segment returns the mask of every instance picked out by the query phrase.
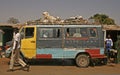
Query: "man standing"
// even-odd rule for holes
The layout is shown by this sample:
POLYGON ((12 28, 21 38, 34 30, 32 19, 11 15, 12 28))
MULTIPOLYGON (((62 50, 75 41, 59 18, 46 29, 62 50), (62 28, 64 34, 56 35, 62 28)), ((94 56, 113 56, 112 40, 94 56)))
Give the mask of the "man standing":
POLYGON ((8 72, 13 71, 15 70, 13 70, 14 66, 15 61, 16 62, 20 64, 23 68, 24 70, 26 67, 28 72, 29 70, 29 65, 26 64, 20 57, 20 40, 21 42, 20 34, 18 30, 19 29, 15 29, 14 34, 15 32, 14 37, 13 41, 14 39, 13 46, 13 50, 12 51, 10 63, 9 70, 7 70, 8 72))
POLYGON ((106 44, 106 52, 108 59, 109 61, 110 59, 111 55, 110 52, 111 47, 112 49, 113 43, 113 42, 109 34, 108 37, 105 42, 106 44))

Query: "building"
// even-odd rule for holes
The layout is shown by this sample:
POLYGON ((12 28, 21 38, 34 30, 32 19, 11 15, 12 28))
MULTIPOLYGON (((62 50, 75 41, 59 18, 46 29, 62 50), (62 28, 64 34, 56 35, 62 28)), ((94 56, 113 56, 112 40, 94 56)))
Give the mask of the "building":
POLYGON ((113 48, 115 48, 114 45, 115 47, 115 43, 117 40, 117 36, 120 35, 120 25, 103 25, 103 30, 105 33, 104 34, 104 38, 105 38, 109 35, 110 35, 112 40, 113 40, 113 48))
POLYGON ((19 26, 15 24, 10 24, 0 23, 0 46, 5 46, 6 44, 6 42, 11 41, 13 37, 13 32, 14 28, 18 27, 16 28, 20 27, 19 26))

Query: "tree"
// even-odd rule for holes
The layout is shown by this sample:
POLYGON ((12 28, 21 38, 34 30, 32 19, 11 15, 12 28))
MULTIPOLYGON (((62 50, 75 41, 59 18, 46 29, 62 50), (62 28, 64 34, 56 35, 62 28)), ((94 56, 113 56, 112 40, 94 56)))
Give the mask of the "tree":
POLYGON ((13 17, 9 18, 10 19, 6 22, 13 24, 15 24, 19 23, 19 20, 13 17))
POLYGON ((90 19, 94 19, 95 21, 95 23, 100 24, 115 25, 115 21, 113 19, 109 18, 110 17, 104 14, 95 14, 94 16, 90 17, 90 19))

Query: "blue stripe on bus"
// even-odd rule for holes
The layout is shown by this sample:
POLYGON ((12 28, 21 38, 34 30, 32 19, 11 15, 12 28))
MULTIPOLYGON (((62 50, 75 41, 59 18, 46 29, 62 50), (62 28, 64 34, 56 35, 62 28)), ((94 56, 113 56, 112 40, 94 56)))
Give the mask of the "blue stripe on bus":
POLYGON ((51 54, 52 56, 52 58, 69 58, 70 59, 75 58, 76 55, 80 52, 85 52, 85 50, 79 50, 69 49, 55 48, 48 48, 38 49, 37 47, 37 54, 51 54))

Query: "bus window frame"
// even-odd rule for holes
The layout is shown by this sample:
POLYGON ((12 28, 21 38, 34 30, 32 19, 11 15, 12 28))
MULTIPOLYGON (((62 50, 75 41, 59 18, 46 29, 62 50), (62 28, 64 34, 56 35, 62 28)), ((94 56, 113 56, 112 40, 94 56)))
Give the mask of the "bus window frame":
POLYGON ((24 37, 25 39, 30 38, 34 38, 34 36, 35 28, 33 27, 26 27, 24 31, 25 33, 24 37), (34 30, 31 30, 31 33, 29 30, 32 29, 34 30), (26 34, 29 33, 29 36, 26 34), (28 31, 30 32, 25 32, 28 31), (28 30, 27 30, 27 29, 28 29, 28 30))
POLYGON ((40 39, 45 39, 43 38, 48 39, 57 39, 62 38, 62 28, 58 28, 56 27, 52 28, 45 27, 41 28, 38 28, 37 32, 38 30, 38 34, 37 34, 40 39), (48 36, 47 37, 44 37, 43 34, 44 34, 43 31, 46 30, 52 30, 52 34, 51 31, 48 31, 50 32, 46 31, 48 32, 48 36), (49 36, 51 34, 53 35, 51 36, 49 36), (56 31, 56 32, 53 31, 57 30, 56 31), (59 32, 59 37, 58 35, 59 32))
POLYGON ((21 36, 21 40, 22 39, 34 38, 35 34, 34 36, 35 28, 33 27, 24 27, 22 28, 21 28, 19 32, 21 36), (33 28, 32 37, 26 37, 26 29, 31 29, 29 28, 33 28))
POLYGON ((85 31, 86 35, 84 36, 82 35, 83 33, 82 34, 83 30, 81 32, 82 27, 80 28, 79 29, 79 33, 77 32, 78 30, 78 28, 67 28, 63 29, 65 30, 65 37, 68 38, 80 38, 89 37, 88 28, 85 27, 85 31), (74 33, 75 34, 78 34, 79 36, 80 37, 75 37, 74 33), (75 32, 74 32, 69 29, 75 30, 75 32), (72 33, 71 34, 71 32, 72 32, 72 33))

